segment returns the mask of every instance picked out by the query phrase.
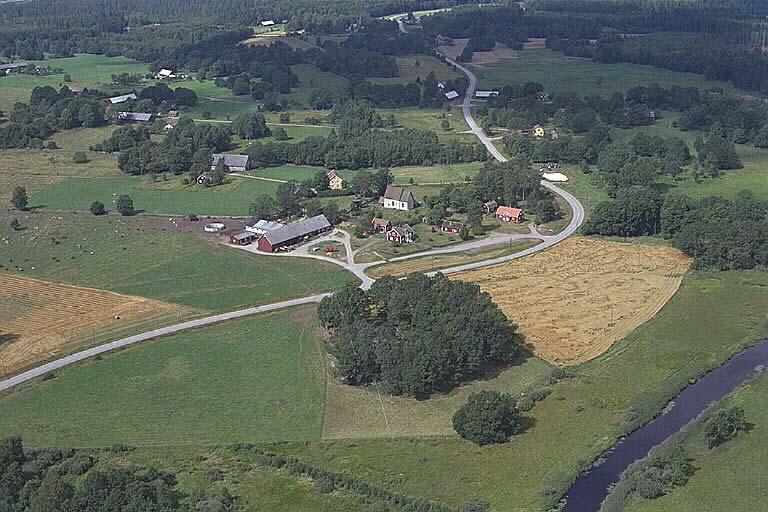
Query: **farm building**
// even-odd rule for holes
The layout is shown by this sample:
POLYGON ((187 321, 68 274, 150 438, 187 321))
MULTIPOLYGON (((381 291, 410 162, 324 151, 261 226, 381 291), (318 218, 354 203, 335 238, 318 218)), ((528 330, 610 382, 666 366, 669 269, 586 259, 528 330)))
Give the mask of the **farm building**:
POLYGON ((444 94, 444 95, 447 100, 451 100, 455 99, 459 97, 459 93, 457 91, 453 90, 452 90, 448 92, 444 94))
POLYGON ((118 120, 121 122, 130 123, 145 122, 149 122, 152 117, 152 113, 145 113, 123 112, 118 112, 118 120))
POLYGON ((498 207, 498 203, 494 199, 483 204, 483 212, 484 214, 488 214, 495 213, 498 207))
POLYGON ((254 223, 249 225, 245 225, 245 230, 254 233, 258 235, 263 235, 269 232, 285 227, 286 225, 281 223, 269 221, 261 219, 254 223))
POLYGON ((334 170, 331 170, 327 175, 329 182, 329 188, 332 190, 342 190, 344 182, 343 178, 334 170))
POLYGON ((275 25, 275 22, 272 20, 265 20, 260 23, 262 27, 270 27, 275 25))
POLYGON ((226 227, 223 223, 213 222, 215 223, 210 223, 205 225, 204 227, 204 231, 206 232, 213 233, 221 233, 226 227))
POLYGON ((393 209, 405 211, 411 210, 417 207, 417 202, 411 192, 403 188, 391 185, 388 185, 384 194, 379 201, 381 206, 386 209, 393 209))
POLYGON ((492 97, 495 97, 499 95, 499 91, 476 91, 475 96, 476 98, 485 99, 492 97))
POLYGON ((392 226, 391 222, 385 219, 379 218, 373 218, 371 223, 372 227, 372 233, 385 233, 390 230, 392 226))
POLYGON ((225 165, 230 172, 245 172, 248 168, 249 159, 248 155, 215 154, 214 153, 210 171, 215 170, 218 163, 223 158, 225 165))
POLYGON ((176 76, 173 71, 169 69, 163 68, 156 74, 156 78, 160 80, 167 79, 171 79, 176 78, 176 76))
POLYGON ((267 233, 258 240, 258 250, 265 252, 273 252, 306 240, 310 237, 331 230, 332 226, 324 215, 318 215, 283 227, 267 233))
POLYGON ((230 243, 234 245, 242 245, 240 246, 248 245, 255 241, 257 237, 254 233, 248 232, 247 231, 230 235, 230 243))
POLYGON ((388 241, 394 244, 404 244, 413 242, 415 233, 412 227, 405 223, 404 225, 391 227, 391 229, 385 234, 388 241))
POLYGON ((520 223, 525 220, 524 214, 524 210, 519 208, 515 208, 506 206, 499 206, 496 211, 496 218, 504 222, 511 222, 520 223))
POLYGON ((444 233, 448 233, 455 234, 459 233, 464 226, 461 222, 454 221, 450 220, 446 220, 442 222, 440 227, 440 231, 444 233))
POLYGON ((19 62, 17 63, 0 64, 0 73, 5 74, 9 74, 20 69, 28 66, 29 64, 25 62, 19 62))
POLYGON ((138 98, 135 93, 132 93, 109 98, 109 103, 113 105, 123 103, 130 100, 137 100, 138 98))
POLYGON ((72 95, 79 96, 86 92, 88 89, 84 87, 68 87, 68 88, 72 95))

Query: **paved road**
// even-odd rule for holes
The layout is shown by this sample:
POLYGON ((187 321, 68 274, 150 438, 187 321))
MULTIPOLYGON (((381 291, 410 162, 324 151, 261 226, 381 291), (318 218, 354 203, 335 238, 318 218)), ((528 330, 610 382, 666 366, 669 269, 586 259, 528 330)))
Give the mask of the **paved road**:
POLYGON ((61 358, 0 382, 0 391, 6 390, 15 386, 63 367, 95 356, 155 338, 242 317, 273 311, 295 306, 321 302, 322 298, 331 294, 325 293, 261 306, 248 308, 193 320, 125 338, 92 348, 61 358))
MULTIPOLYGON (((0 392, 73 363, 140 342, 190 329, 205 326, 224 321, 299 305, 320 302, 327 293, 235 311, 189 321, 140 334, 95 347, 64 357, 0 382, 0 392)), ((552 236, 546 236, 532 231, 528 234, 515 234, 491 237, 395 258, 388 261, 401 261, 409 259, 490 247, 525 239, 540 239, 542 243, 515 254, 448 268, 439 271, 445 275, 507 262, 544 250, 560 242, 575 232, 584 220, 584 208, 575 197, 551 183, 543 180, 542 185, 562 198, 571 207, 572 217, 567 227, 561 232, 552 236)), ((346 250, 346 262, 308 252, 308 246, 299 249, 295 252, 278 254, 283 257, 296 256, 322 260, 344 267, 362 280, 361 288, 368 289, 374 281, 363 272, 366 268, 386 262, 355 263, 349 234, 340 230, 346 250)), ((508 161, 473 119, 471 109, 471 102, 477 86, 477 79, 472 71, 450 59, 445 59, 465 74, 470 81, 462 105, 463 115, 472 133, 476 135, 496 160, 503 162, 508 161)), ((401 32, 406 32, 402 19, 397 19, 401 32)), ((332 238, 333 233, 315 241, 312 245, 323 240, 332 238)))

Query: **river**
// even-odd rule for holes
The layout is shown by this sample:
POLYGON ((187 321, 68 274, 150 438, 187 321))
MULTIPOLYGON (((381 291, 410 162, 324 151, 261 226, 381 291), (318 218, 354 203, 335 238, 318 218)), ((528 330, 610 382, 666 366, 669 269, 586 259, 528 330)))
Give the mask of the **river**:
POLYGON ((715 369, 684 389, 680 394, 669 403, 664 413, 620 441, 603 456, 603 463, 579 477, 568 492, 564 512, 597 512, 606 496, 609 486, 617 482, 622 472, 633 462, 646 456, 653 447, 658 445, 698 416, 708 405, 726 396, 754 375, 755 369, 762 365, 768 366, 768 339, 737 354, 721 366, 715 369))

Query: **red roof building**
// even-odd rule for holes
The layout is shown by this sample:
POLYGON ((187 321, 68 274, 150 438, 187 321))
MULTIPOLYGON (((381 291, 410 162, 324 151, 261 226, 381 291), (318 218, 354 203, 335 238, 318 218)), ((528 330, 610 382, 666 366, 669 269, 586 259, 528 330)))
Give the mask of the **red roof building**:
POLYGON ((500 206, 495 210, 496 218, 504 222, 511 222, 522 223, 525 219, 524 214, 524 210, 520 208, 516 208, 505 206, 500 206))

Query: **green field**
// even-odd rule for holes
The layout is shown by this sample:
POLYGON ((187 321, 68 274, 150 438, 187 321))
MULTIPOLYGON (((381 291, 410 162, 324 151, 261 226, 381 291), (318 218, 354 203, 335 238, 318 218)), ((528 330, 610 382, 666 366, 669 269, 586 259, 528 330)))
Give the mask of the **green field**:
POLYGON ((0 215, 0 238, 8 239, 0 253, 0 272, 18 272, 17 267, 23 268, 23 275, 151 298, 207 310, 222 311, 246 305, 267 303, 337 288, 348 282, 355 282, 354 277, 335 265, 305 259, 262 256, 208 242, 191 233, 175 233, 147 227, 144 223, 151 220, 158 226, 164 221, 157 219, 128 218, 46 213, 42 212, 19 214, 3 211, 0 215), (8 222, 12 216, 18 218, 25 230, 12 232, 8 222))
POLYGON ((663 512, 673 510, 677 512, 697 512, 706 510, 736 512, 753 512, 758 503, 768 503, 768 487, 759 484, 764 480, 766 463, 764 448, 768 442, 768 377, 762 376, 743 386, 721 403, 723 407, 738 406, 744 408, 747 422, 753 426, 750 431, 741 433, 733 440, 712 450, 708 448, 702 425, 697 425, 683 444, 688 455, 692 457, 696 471, 685 486, 675 488, 670 494, 654 500, 645 500, 636 496, 629 500, 625 512, 663 512))
POLYGON ((77 368, 61 371, 55 379, 18 391, 0 402, 0 416, 5 418, 0 427, 0 437, 19 433, 29 445, 87 446, 106 446, 116 443, 147 445, 205 445, 243 441, 316 440, 320 439, 325 370, 320 340, 312 333, 318 327, 310 310, 289 310, 240 320, 176 335, 111 355, 77 368))
POLYGON ((425 79, 430 72, 434 73, 437 79, 442 81, 454 79, 460 76, 453 67, 433 57, 425 55, 396 56, 399 75, 398 77, 384 78, 371 78, 370 82, 382 84, 399 83, 405 84, 416 81, 417 78, 425 79))
POLYGON ((691 378, 724 361, 745 343, 757 341, 768 334, 765 318, 768 295, 768 272, 690 273, 677 294, 657 316, 637 330, 602 357, 579 368, 576 377, 556 384, 552 394, 527 414, 532 427, 505 445, 480 448, 457 439, 404 439, 337 441, 309 445, 295 444, 280 448, 321 466, 351 473, 400 492, 426 496, 459 506, 468 497, 480 497, 490 502, 494 510, 524 511, 541 510, 564 492, 578 470, 611 445, 637 421, 649 418, 691 378))
POLYGON ((404 109, 377 109, 382 116, 393 113, 400 127, 434 131, 437 135, 441 143, 456 141, 467 143, 477 142, 476 137, 469 133, 462 133, 469 130, 460 109, 454 109, 447 111, 432 109, 402 108, 404 109), (451 128, 447 131, 442 129, 441 124, 442 119, 448 119, 451 128))
POLYGON ((613 92, 624 92, 633 86, 649 86, 656 83, 664 87, 679 86, 693 86, 701 88, 718 87, 729 93, 740 93, 728 82, 707 80, 702 75, 670 71, 654 67, 623 63, 613 64, 600 64, 584 58, 569 57, 548 49, 524 49, 516 52, 517 58, 505 59, 489 64, 471 65, 478 78, 478 82, 481 87, 501 87, 508 84, 519 84, 529 81, 541 83, 549 93, 574 92, 581 96, 596 94, 608 98, 613 92))
POLYGON ((84 179, 69 178, 60 183, 52 185, 32 197, 30 204, 34 207, 43 207, 53 209, 86 211, 94 200, 102 201, 110 210, 114 210, 114 203, 119 195, 128 194, 132 197, 137 210, 154 213, 241 216, 247 216, 250 204, 259 194, 273 194, 279 184, 274 182, 229 176, 223 186, 207 188, 195 185, 183 185, 179 176, 169 176, 169 181, 150 182, 146 177, 125 176, 84 179))
MULTIPOLYGON (((51 86, 58 89, 64 85, 63 77, 66 72, 71 75, 72 81, 65 85, 92 88, 103 90, 113 90, 111 83, 111 75, 123 73, 138 74, 144 75, 149 72, 147 65, 124 57, 107 57, 103 55, 80 54, 74 57, 31 62, 38 65, 64 69, 62 73, 44 76, 38 76, 15 74, 0 78, 0 110, 10 110, 14 103, 20 101, 28 101, 31 90, 37 86, 51 86)), ((131 88, 125 87, 126 91, 131 88)))

